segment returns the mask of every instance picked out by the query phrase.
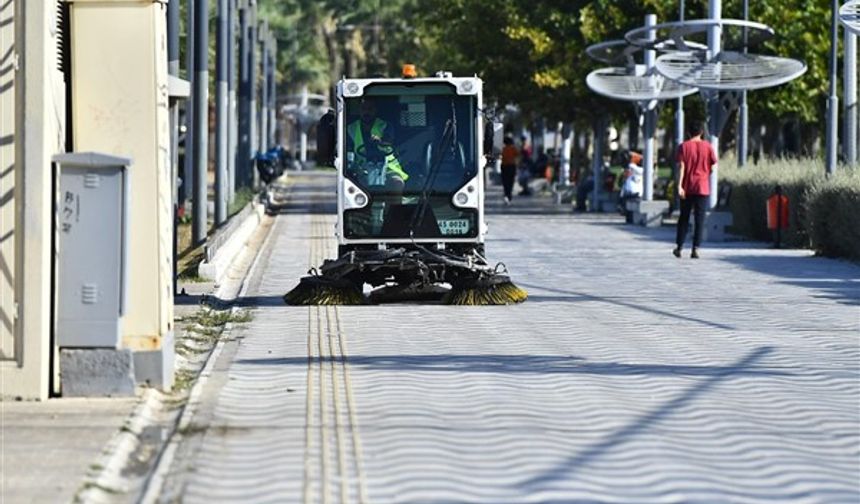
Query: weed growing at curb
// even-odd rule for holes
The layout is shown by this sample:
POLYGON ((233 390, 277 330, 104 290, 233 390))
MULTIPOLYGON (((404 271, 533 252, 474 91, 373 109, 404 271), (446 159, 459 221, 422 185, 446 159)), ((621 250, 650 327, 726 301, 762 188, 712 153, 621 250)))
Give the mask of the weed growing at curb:
POLYGON ((185 436, 192 436, 204 433, 207 429, 206 427, 198 424, 191 423, 185 427, 177 431, 180 435, 185 436))
POLYGON ((176 370, 174 381, 174 389, 177 391, 187 391, 191 386, 196 378, 197 374, 195 371, 188 369, 182 369, 176 370))
POLYGON ((237 310, 234 314, 234 310, 223 310, 203 309, 183 320, 190 324, 197 324, 204 327, 217 327, 221 328, 229 323, 245 323, 251 321, 253 317, 248 310, 237 310))

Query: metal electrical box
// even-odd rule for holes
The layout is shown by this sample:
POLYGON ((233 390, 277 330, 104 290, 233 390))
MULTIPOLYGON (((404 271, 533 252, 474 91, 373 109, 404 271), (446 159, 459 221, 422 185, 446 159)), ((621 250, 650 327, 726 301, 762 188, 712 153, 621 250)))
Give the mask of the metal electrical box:
POLYGON ((129 167, 131 163, 130 159, 94 153, 72 153, 55 156, 53 160, 59 176, 56 216, 56 229, 58 258, 57 313, 57 344, 61 347, 93 348, 119 348, 122 337, 121 318, 126 311, 128 264, 129 167))

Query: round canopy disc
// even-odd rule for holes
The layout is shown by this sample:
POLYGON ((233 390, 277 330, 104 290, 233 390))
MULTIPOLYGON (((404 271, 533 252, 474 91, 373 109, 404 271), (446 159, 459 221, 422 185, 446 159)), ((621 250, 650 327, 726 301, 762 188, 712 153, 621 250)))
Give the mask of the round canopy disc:
POLYGON ((692 94, 696 92, 696 88, 677 83, 656 74, 639 76, 630 74, 625 68, 613 67, 595 70, 587 76, 586 82, 589 88, 596 93, 613 99, 633 102, 657 100, 665 100, 678 98, 692 94))
POLYGON ((791 81, 806 72, 806 64, 795 59, 724 51, 714 61, 706 61, 703 53, 672 53, 659 56, 656 61, 657 71, 667 78, 687 86, 694 86, 702 89, 731 91, 750 90, 776 86, 791 81))
POLYGON ((722 50, 739 50, 745 47, 753 47, 773 37, 775 33, 773 29, 764 24, 748 21, 733 19, 699 19, 697 20, 677 21, 658 24, 652 27, 640 27, 625 33, 625 40, 635 46, 651 49, 659 49, 668 45, 670 41, 674 42, 673 46, 677 50, 695 50, 707 46, 708 32, 715 27, 719 27, 721 31, 722 50), (649 31, 656 35, 654 40, 648 40, 649 31))
POLYGON ((857 35, 860 35, 860 0, 852 0, 842 5, 839 11, 840 20, 846 29, 857 35))
POLYGON ((586 54, 591 58, 600 62, 612 65, 623 64, 627 62, 628 57, 637 52, 641 51, 640 47, 632 46, 625 40, 611 40, 604 42, 594 44, 586 48, 586 54))

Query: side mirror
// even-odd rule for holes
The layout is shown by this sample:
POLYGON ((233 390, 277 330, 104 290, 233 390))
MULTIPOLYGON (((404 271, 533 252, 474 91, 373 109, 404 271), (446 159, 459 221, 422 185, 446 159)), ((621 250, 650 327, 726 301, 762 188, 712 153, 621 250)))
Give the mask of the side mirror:
POLYGON ((318 166, 334 166, 336 137, 335 124, 336 123, 334 111, 330 109, 326 114, 321 117, 318 123, 317 130, 317 153, 316 160, 318 166))

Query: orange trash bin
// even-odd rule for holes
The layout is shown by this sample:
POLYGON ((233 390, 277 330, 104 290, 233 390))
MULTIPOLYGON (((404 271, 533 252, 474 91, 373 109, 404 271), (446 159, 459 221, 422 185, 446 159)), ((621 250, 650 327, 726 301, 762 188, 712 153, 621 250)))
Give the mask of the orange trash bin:
POLYGON ((778 192, 770 196, 767 201, 767 226, 769 230, 786 229, 789 227, 789 198, 778 192))

